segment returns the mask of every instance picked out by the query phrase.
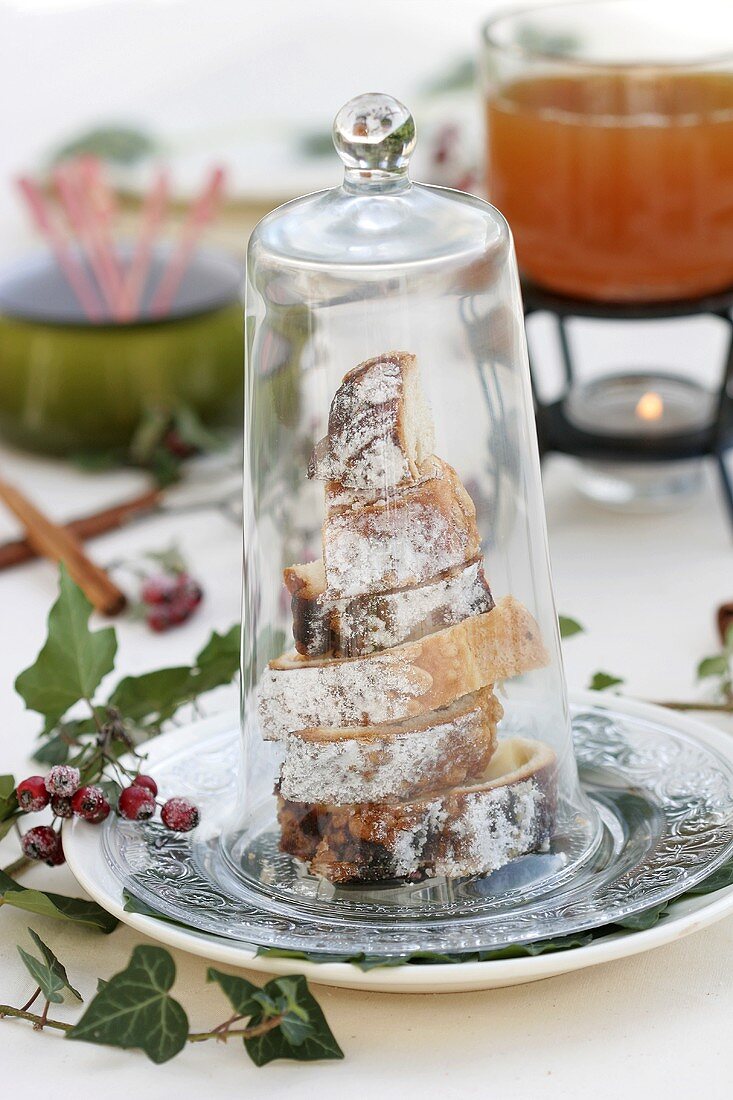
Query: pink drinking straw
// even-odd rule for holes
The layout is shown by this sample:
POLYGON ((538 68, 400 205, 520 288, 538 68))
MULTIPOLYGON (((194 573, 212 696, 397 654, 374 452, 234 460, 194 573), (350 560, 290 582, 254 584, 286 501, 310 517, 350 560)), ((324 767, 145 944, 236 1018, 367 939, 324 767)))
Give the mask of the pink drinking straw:
POLYGON ((190 209, 182 230, 180 240, 167 265, 152 300, 150 309, 151 315, 158 316, 167 313, 170 309, 193 252, 206 226, 215 215, 223 192, 225 180, 225 169, 220 166, 212 170, 200 194, 190 209))
POLYGON ((142 209, 140 229, 131 263, 124 279, 122 295, 125 319, 131 319, 138 315, 141 297, 147 279, 155 241, 165 216, 169 194, 169 184, 168 173, 160 168, 150 189, 146 194, 142 209))
POLYGON ((63 235, 52 219, 50 209, 38 185, 27 177, 19 177, 16 182, 37 229, 47 241, 61 270, 65 276, 77 299, 89 320, 96 321, 102 319, 102 313, 95 290, 82 265, 77 260, 63 235))
POLYGON ((85 187, 73 164, 58 167, 54 173, 54 181, 71 227, 79 239, 113 317, 118 320, 122 320, 121 275, 117 268, 114 251, 101 226, 97 214, 88 200, 85 187))

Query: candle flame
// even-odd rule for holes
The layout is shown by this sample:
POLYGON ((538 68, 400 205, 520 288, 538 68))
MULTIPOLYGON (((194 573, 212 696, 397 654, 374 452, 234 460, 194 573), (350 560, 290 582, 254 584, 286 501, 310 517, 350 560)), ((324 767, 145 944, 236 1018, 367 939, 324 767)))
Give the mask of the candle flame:
POLYGON ((662 417, 664 410, 664 403, 662 398, 657 392, 646 392, 639 400, 636 406, 635 413, 638 418, 645 421, 654 421, 658 420, 662 417))

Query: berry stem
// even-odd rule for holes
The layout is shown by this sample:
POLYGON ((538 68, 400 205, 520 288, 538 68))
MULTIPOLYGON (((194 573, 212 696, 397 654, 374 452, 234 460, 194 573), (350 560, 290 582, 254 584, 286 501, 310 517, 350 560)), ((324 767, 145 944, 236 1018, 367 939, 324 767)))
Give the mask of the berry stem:
POLYGON ((2 868, 2 872, 10 877, 13 877, 30 867, 32 862, 29 858, 23 855, 4 868, 2 868))
POLYGON ((20 1010, 24 1012, 28 1011, 41 992, 40 985, 35 991, 30 998, 26 1003, 20 1010))
POLYGON ((47 1001, 43 1016, 10 1006, 0 1004, 0 1018, 6 1017, 12 1017, 27 1020, 34 1024, 34 1029, 40 1030, 41 1026, 52 1028, 66 1032, 71 1030, 74 1025, 70 1023, 48 1019, 46 1015, 48 1008, 48 1003, 47 1001))
POLYGON ((283 1019, 283 1015, 277 1015, 268 1018, 257 1025, 241 1029, 231 1029, 222 1025, 211 1031, 205 1032, 189 1033, 187 1041, 193 1043, 205 1041, 213 1038, 225 1042, 231 1037, 241 1037, 249 1039, 265 1034, 279 1026, 283 1019))
MULTIPOLYGON (((230 1037, 242 1037, 246 1039, 255 1038, 269 1032, 279 1026, 283 1019, 283 1015, 275 1015, 254 1026, 240 1029, 230 1029, 220 1030, 224 1025, 210 1031, 189 1033, 186 1040, 190 1043, 196 1043, 213 1039, 225 1041, 230 1037)), ((0 1004, 0 1018, 9 1017, 26 1020, 34 1024, 34 1031, 47 1027, 66 1032, 71 1031, 75 1024, 54 1020, 47 1017, 50 1002, 47 1001, 42 1015, 7 1005, 0 1004)))
POLYGON ((727 702, 715 703, 711 702, 663 701, 655 701, 654 705, 661 706, 673 710, 682 712, 687 711, 713 712, 726 713, 733 713, 733 702, 727 702))

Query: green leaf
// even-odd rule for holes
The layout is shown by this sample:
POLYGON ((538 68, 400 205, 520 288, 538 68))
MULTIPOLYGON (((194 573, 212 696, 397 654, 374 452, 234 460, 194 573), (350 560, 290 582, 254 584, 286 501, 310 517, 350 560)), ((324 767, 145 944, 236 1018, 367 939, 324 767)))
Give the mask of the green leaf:
POLYGON ((174 542, 168 547, 161 551, 149 551, 144 554, 144 557, 160 566, 164 572, 174 574, 183 573, 187 571, 187 567, 186 562, 178 546, 174 542))
POLYGON ((624 679, 612 675, 601 671, 597 671, 593 675, 588 686, 589 690, 598 691, 602 691, 607 689, 624 683, 624 679))
POLYGON ((77 1000, 82 1001, 80 993, 70 984, 65 967, 61 963, 50 948, 44 943, 33 929, 29 927, 28 932, 43 956, 43 961, 38 960, 18 946, 19 951, 25 965, 40 987, 46 999, 55 1003, 60 1003, 64 1000, 63 989, 68 990, 77 1000))
POLYGON ((45 999, 53 1003, 62 1003, 64 999, 63 993, 64 983, 46 964, 40 961, 18 946, 18 951, 25 966, 35 982, 40 988, 45 999))
POLYGON ((197 695, 230 683, 239 671, 240 662, 241 634, 240 623, 235 623, 224 635, 214 631, 206 644, 195 660, 196 672, 193 679, 197 695))
POLYGON ((13 775, 5 774, 7 775, 0 775, 0 821, 4 821, 9 818, 15 816, 18 810, 18 804, 15 791, 16 785, 15 779, 13 775))
POLYGON ((20 810, 13 814, 13 815, 2 820, 0 820, 0 840, 2 840, 10 831, 13 827, 16 821, 22 816, 20 810))
POLYGON ((704 895, 727 887, 733 885, 733 859, 725 863, 711 875, 695 886, 689 888, 685 895, 691 897, 704 895))
MULTIPOLYGON (((343 1058, 343 1054, 330 1029, 321 1009, 309 990, 306 979, 301 975, 274 979, 266 984, 261 991, 264 996, 285 1012, 288 1022, 283 1030, 283 1024, 259 1037, 243 1040, 248 1053, 257 1066, 261 1066, 279 1058, 305 1061, 343 1058), (307 1035, 303 1025, 307 1025, 307 1035)), ((264 1012, 251 1018, 248 1026, 253 1027, 263 1022, 271 1012, 264 1012)))
POLYGON ((207 982, 217 982, 228 999, 237 1014, 245 1016, 250 1016, 260 1011, 261 1007, 260 1003, 253 997, 259 991, 259 987, 241 977, 227 974, 210 967, 207 971, 207 982))
POLYGON ((142 945, 135 948, 126 969, 113 976, 97 993, 79 1022, 67 1035, 69 1039, 142 1050, 154 1063, 163 1063, 178 1054, 187 1041, 188 1019, 181 1005, 168 995, 175 979, 175 964, 169 952, 159 947, 142 945))
POLYGON ((25 888, 0 870, 0 904, 5 904, 37 915, 46 916, 96 928, 107 934, 113 931, 118 925, 118 920, 94 902, 49 892, 25 888))
POLYGON ((726 655, 722 653, 707 657, 700 662, 697 668, 697 678, 701 679, 726 675, 728 671, 728 659, 726 655))
POLYGON ((559 615, 558 618, 561 638, 563 639, 571 637, 576 634, 584 632, 585 628, 576 620, 567 616, 559 615))
POLYGON ((157 727, 173 716, 180 706, 190 698, 190 669, 184 665, 155 670, 138 676, 129 676, 122 679, 112 693, 107 705, 117 708, 125 719, 135 724, 149 725, 157 727))
POLYGON ((204 454, 221 450, 225 444, 224 439, 208 428, 199 417, 195 410, 188 406, 180 406, 174 411, 173 422, 176 430, 184 443, 204 454))
POLYGON ((50 765, 62 764, 67 762, 70 751, 70 746, 61 735, 56 735, 47 737, 33 755, 33 759, 38 762, 50 765))
POLYGON ((657 924, 661 917, 665 915, 669 906, 669 902, 662 902, 662 903, 612 923, 625 929, 636 931, 646 930, 657 924))
POLYGON ((47 640, 34 664, 19 675, 15 683, 16 689, 24 700, 27 708, 41 713, 46 718, 46 729, 50 730, 77 700, 92 698, 102 678, 113 669, 117 646, 116 634, 111 626, 92 633, 87 625, 93 607, 82 591, 71 579, 63 564, 59 570, 60 594, 49 615, 47 640))

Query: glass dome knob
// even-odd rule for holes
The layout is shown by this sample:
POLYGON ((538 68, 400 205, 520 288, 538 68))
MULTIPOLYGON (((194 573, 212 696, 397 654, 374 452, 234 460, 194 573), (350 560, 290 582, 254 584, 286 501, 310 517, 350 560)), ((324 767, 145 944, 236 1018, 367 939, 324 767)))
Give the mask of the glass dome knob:
POLYGON ((335 147, 346 168, 369 171, 404 173, 415 145, 415 123, 407 107, 395 98, 381 93, 367 93, 356 97, 343 106, 335 117, 333 128, 333 139, 335 147))

